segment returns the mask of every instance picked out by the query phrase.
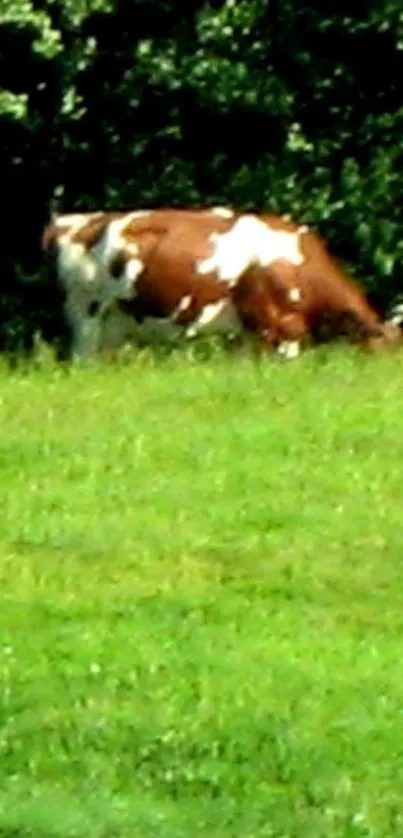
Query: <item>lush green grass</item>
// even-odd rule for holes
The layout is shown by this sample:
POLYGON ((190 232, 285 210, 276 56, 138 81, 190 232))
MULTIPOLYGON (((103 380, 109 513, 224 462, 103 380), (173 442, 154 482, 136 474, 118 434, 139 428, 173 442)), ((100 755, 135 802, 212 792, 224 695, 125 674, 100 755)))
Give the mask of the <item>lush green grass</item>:
POLYGON ((257 363, 250 357, 139 359, 131 364, 62 371, 47 363, 27 370, 0 371, 1 429, 0 608, 0 838, 102 838, 200 838, 395 838, 403 836, 403 387, 403 356, 363 357, 352 351, 314 352, 294 363, 257 363))

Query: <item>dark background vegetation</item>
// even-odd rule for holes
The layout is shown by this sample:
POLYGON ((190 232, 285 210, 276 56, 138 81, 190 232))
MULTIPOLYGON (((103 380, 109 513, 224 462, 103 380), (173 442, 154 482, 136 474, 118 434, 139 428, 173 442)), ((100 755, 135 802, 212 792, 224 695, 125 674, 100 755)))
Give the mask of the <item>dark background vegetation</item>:
POLYGON ((285 212, 319 227, 332 249, 385 305, 399 291, 403 247, 403 192, 401 182, 403 151, 403 11, 400 0, 310 0, 211 0, 40 0, 3 0, 0 9, 0 176, 3 209, 1 254, 0 345, 28 343, 32 330, 40 325, 52 330, 52 290, 32 284, 40 265, 39 237, 55 192, 59 194, 61 210, 220 203, 285 212))

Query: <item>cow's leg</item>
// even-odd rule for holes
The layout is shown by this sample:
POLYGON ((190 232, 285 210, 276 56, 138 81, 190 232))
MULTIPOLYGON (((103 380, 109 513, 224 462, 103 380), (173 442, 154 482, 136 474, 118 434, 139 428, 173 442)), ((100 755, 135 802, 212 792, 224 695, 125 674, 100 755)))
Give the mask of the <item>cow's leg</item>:
POLYGON ((299 311, 301 300, 301 293, 299 288, 293 284, 294 276, 287 283, 282 276, 278 278, 275 272, 263 272, 259 269, 251 270, 234 287, 232 293, 233 299, 240 317, 246 330, 255 334, 257 341, 257 347, 264 352, 277 350, 280 354, 287 358, 296 357, 299 352, 299 342, 306 330, 304 321, 299 311))
POLYGON ((306 322, 303 316, 295 312, 290 313, 283 313, 280 317, 278 323, 278 333, 277 354, 289 361, 298 357, 301 352, 301 345, 306 339, 308 335, 308 330, 306 322))
POLYGON ((88 298, 88 295, 73 290, 68 294, 65 306, 65 313, 70 332, 70 356, 72 360, 80 360, 89 359, 95 356, 99 347, 102 315, 104 311, 104 306, 97 300, 88 298))
MULTIPOLYGON (((192 312, 193 318, 185 327, 185 333, 186 337, 192 339, 203 333, 210 334, 215 333, 223 335, 230 335, 239 333, 241 326, 236 310, 230 297, 225 296, 213 302, 210 302, 197 309, 195 306, 192 312)), ((181 322, 178 317, 177 322, 181 322)))
POLYGON ((288 312, 283 310, 271 299, 255 297, 243 304, 241 309, 246 327, 257 335, 259 349, 263 351, 275 351, 282 357, 288 360, 298 357, 301 349, 301 342, 307 334, 307 330, 304 318, 295 312, 288 312))
POLYGON ((138 344, 141 337, 142 329, 142 322, 140 322, 133 316, 131 316, 121 309, 118 304, 112 303, 105 311, 102 317, 99 347, 102 351, 117 352, 128 344, 138 344))
POLYGON ((300 341, 290 341, 284 340, 278 345, 277 352, 278 354, 288 360, 294 359, 299 356, 300 352, 300 341))
POLYGON ((261 318, 257 329, 259 334, 260 342, 260 346, 265 349, 275 350, 278 355, 287 360, 291 360, 297 358, 301 352, 301 345, 304 341, 307 335, 307 328, 303 317, 294 313, 290 314, 283 314, 279 311, 275 311, 272 305, 268 310, 266 307, 266 316, 261 318))

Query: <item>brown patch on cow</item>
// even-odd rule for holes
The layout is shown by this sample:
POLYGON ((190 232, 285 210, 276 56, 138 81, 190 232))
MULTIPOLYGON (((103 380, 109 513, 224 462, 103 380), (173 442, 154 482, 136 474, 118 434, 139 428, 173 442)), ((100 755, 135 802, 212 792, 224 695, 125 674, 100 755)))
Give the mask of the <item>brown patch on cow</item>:
POLYGON ((137 258, 141 260, 145 265, 151 257, 155 249, 156 248, 165 232, 157 229, 149 228, 139 233, 132 243, 137 244, 137 258))

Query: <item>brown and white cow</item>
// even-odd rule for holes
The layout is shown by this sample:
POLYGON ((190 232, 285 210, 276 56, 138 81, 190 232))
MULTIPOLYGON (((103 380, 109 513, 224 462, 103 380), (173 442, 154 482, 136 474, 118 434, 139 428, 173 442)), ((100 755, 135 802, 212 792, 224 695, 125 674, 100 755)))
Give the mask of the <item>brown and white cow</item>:
POLYGON ((44 231, 44 250, 50 254, 66 292, 66 312, 73 331, 73 355, 90 355, 101 345, 118 343, 135 337, 137 324, 152 319, 183 328, 189 337, 206 330, 253 331, 264 345, 276 348, 288 358, 299 354, 300 343, 321 330, 326 321, 331 336, 345 330, 364 345, 376 345, 394 337, 369 305, 359 287, 341 272, 320 238, 305 227, 275 216, 236 212, 226 208, 184 209, 139 210, 131 213, 100 213, 60 217, 44 231))
MULTIPOLYGON (((235 305, 232 296, 234 287, 252 273, 264 272, 267 265, 280 258, 296 266, 302 259, 298 244, 300 232, 273 231, 255 215, 236 214, 231 210, 221 207, 205 210, 146 210, 129 213, 96 213, 85 215, 61 216, 44 231, 43 246, 66 292, 66 313, 73 332, 73 355, 91 355, 101 344, 118 342, 136 335, 135 325, 149 319, 184 328, 188 337, 207 330, 230 330, 234 332, 242 330, 242 306, 235 305)), ((258 291, 259 279, 257 275, 248 286, 248 293, 262 300, 259 318, 252 328, 259 333, 268 333, 272 325, 272 311, 292 305, 294 289, 285 281, 268 280, 258 291)))

